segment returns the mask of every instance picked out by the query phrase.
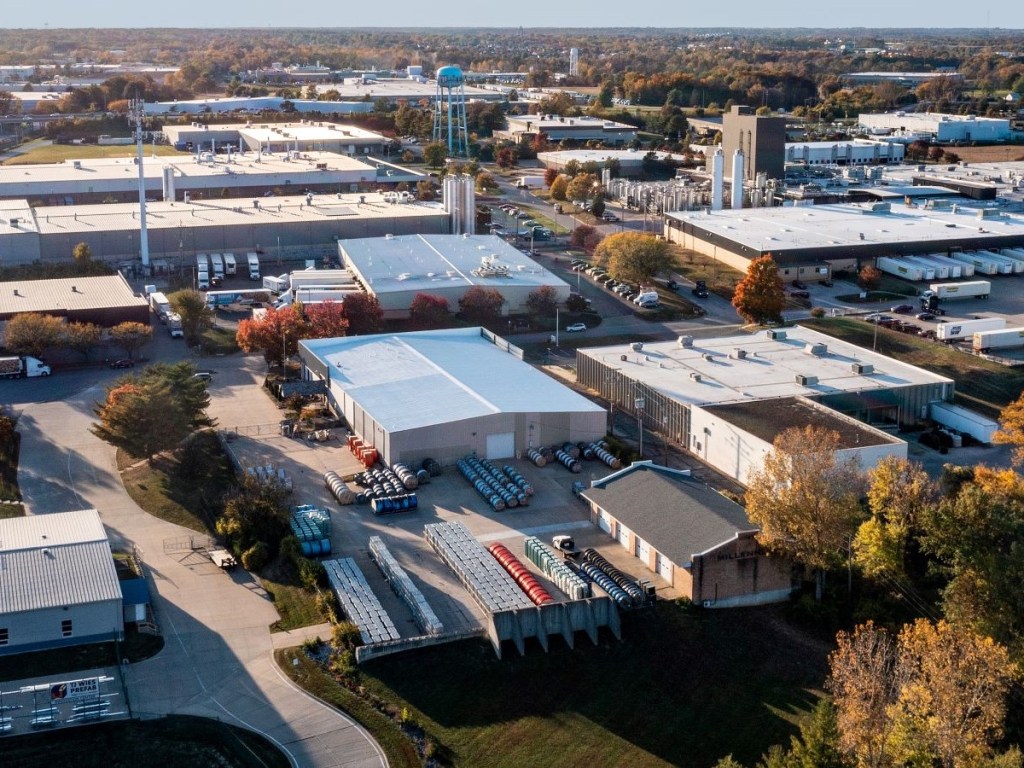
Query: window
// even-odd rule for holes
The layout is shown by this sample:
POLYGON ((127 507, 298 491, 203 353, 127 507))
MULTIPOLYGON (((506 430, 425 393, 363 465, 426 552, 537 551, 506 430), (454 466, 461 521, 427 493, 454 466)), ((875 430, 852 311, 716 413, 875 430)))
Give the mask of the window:
POLYGON ((0 646, 4 646, 8 645, 9 641, 9 629, 7 628, 0 627, 0 646))
POLYGON ((68 619, 61 622, 61 629, 63 637, 71 637, 73 633, 72 624, 72 620, 68 619))

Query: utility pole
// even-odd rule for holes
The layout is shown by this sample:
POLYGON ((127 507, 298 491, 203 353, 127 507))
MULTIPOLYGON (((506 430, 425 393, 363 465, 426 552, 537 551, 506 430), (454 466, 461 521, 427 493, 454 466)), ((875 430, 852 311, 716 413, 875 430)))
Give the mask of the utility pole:
POLYGON ((134 122, 137 148, 138 184, 138 189, 140 212, 140 253, 143 276, 148 276, 150 266, 146 212, 146 200, 145 179, 143 163, 144 153, 143 144, 144 112, 144 101, 140 96, 131 102, 129 116, 130 122, 134 122))

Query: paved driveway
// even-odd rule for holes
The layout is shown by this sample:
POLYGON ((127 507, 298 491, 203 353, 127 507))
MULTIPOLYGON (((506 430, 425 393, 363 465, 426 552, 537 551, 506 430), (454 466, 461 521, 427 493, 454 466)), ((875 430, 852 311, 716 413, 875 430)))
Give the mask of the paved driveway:
MULTIPOLYGON (((141 714, 189 714, 216 717, 266 734, 287 752, 294 766, 336 767, 367 767, 387 764, 377 745, 358 725, 297 689, 278 670, 273 660, 269 626, 278 616, 262 589, 243 572, 228 576, 208 563, 184 557, 166 544, 191 532, 147 515, 125 493, 115 467, 113 450, 88 432, 94 402, 105 393, 99 383, 58 400, 22 404, 20 427, 23 436, 19 481, 30 513, 35 515, 95 506, 115 539, 133 542, 142 550, 156 587, 155 610, 166 640, 165 649, 154 658, 131 667, 126 675, 133 708, 141 714)), ((253 377, 244 360, 232 376, 240 384, 253 377)), ((235 386, 215 379, 214 388, 235 386)))

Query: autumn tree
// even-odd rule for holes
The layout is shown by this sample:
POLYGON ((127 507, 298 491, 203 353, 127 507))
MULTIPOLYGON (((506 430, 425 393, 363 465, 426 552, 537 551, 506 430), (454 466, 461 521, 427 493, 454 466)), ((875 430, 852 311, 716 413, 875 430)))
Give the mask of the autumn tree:
POLYGON ((579 225, 574 229, 570 235, 569 241, 570 245, 577 247, 584 247, 587 237, 596 233, 597 232, 596 228, 590 225, 579 225))
POLYGON ((566 198, 574 202, 580 202, 585 203, 593 198, 596 194, 600 187, 600 182, 596 175, 589 173, 581 173, 573 177, 568 184, 566 190, 566 198))
POLYGON ((560 201, 567 201, 567 190, 569 182, 569 178, 564 175, 558 175, 551 184, 549 190, 550 196, 553 200, 560 201))
POLYGON ((450 320, 450 307, 446 298, 438 295, 422 293, 417 293, 411 304, 410 311, 410 322, 413 327, 419 330, 439 328, 447 326, 450 320))
POLYGON ((378 333, 383 322, 383 311, 376 296, 363 293, 349 293, 343 303, 344 316, 348 321, 348 335, 362 335, 378 333))
POLYGON ((1019 545, 1024 539, 1024 479, 1011 469, 999 470, 978 466, 971 473, 974 479, 961 483, 954 493, 927 510, 922 517, 920 543, 923 550, 934 558, 933 567, 948 579, 942 593, 943 611, 947 619, 956 624, 1005 643, 1019 653, 1024 649, 1024 590, 1019 589, 1024 577, 1024 548, 1019 545))
POLYGON ((64 324, 62 320, 53 316, 36 313, 19 313, 7 321, 4 336, 6 347, 16 354, 41 357, 46 350, 60 344, 62 337, 64 324))
POLYGON ((182 331, 188 344, 195 344, 206 330, 214 325, 215 318, 214 311, 207 306, 204 295, 198 291, 191 289, 184 289, 175 292, 168 296, 168 300, 172 308, 181 318, 182 331))
POLYGON ((839 457, 840 436, 837 432, 812 426, 788 428, 778 435, 759 468, 752 471, 747 481, 746 502, 749 519, 760 527, 759 541, 768 549, 786 554, 816 573, 816 595, 820 600, 825 572, 839 564, 862 515, 859 502, 864 482, 856 457, 839 457))
POLYGON ((102 338, 102 329, 97 325, 90 323, 82 323, 72 322, 65 325, 62 330, 61 345, 80 353, 87 360, 94 349, 99 345, 102 338))
POLYGON ((297 353, 298 341, 309 336, 309 327, 300 305, 293 304, 280 309, 268 308, 262 317, 240 320, 236 334, 236 342, 245 353, 261 352, 269 366, 283 365, 285 359, 297 353))
POLYGON ((460 311, 468 321, 487 326, 500 318, 505 299, 498 290, 491 288, 484 288, 480 286, 473 286, 467 290, 459 301, 460 311))
POLYGON ((498 150, 496 157, 496 164, 501 168, 507 170, 515 167, 518 162, 519 154, 515 148, 506 146, 498 150))
POLYGON ((544 178, 544 183, 550 190, 550 188, 559 175, 557 169, 553 167, 549 167, 545 169, 544 178))
POLYGON ((321 303, 303 305, 303 309, 309 328, 309 338, 333 338, 347 336, 349 327, 349 321, 346 316, 343 302, 325 301, 321 303))
POLYGON ((924 512, 936 501, 936 491, 928 475, 920 465, 894 456, 887 456, 869 471, 867 496, 870 516, 859 528, 853 543, 853 553, 858 566, 869 576, 886 576, 901 578, 906 574, 905 561, 908 541, 915 535, 924 512))
POLYGON ((485 171, 480 171, 475 178, 475 184, 477 191, 483 192, 485 193, 493 190, 497 190, 499 186, 497 182, 491 174, 485 171))
POLYGON ((526 305, 530 313, 537 317, 550 317, 555 315, 558 303, 557 294, 553 286, 542 286, 529 293, 526 300, 526 305))
POLYGON ((1002 410, 999 417, 999 428, 993 437, 993 443, 1013 446, 1012 458, 1015 465, 1019 466, 1024 464, 1024 393, 1002 410))
POLYGON ((872 265, 866 265, 858 272, 858 283, 861 288, 866 291, 872 291, 878 288, 882 279, 882 272, 872 265))
POLYGON ((751 260, 745 277, 740 281, 735 290, 732 303, 738 313, 746 322, 762 324, 782 321, 782 310, 785 304, 785 296, 782 281, 778 273, 778 267, 770 254, 751 260))
POLYGON ((153 328, 146 324, 130 321, 113 326, 109 331, 110 338, 116 345, 124 349, 129 359, 134 359, 137 352, 152 339, 153 328))
POLYGON ((194 376, 195 368, 189 362, 173 365, 161 364, 147 368, 143 375, 124 377, 108 388, 105 402, 96 405, 94 412, 99 420, 91 426, 90 432, 135 457, 151 459, 156 453, 174 448, 194 429, 214 423, 204 414, 209 401, 205 383, 194 376))
POLYGON ((444 165, 448 152, 447 146, 442 142, 433 142, 423 146, 423 156, 425 164, 432 168, 438 168, 444 165))
POLYGON ((288 533, 289 509, 284 489, 274 484, 260 483, 247 477, 240 488, 226 499, 223 512, 217 521, 216 528, 219 535, 225 538, 234 551, 241 554, 261 542, 266 546, 269 554, 274 556, 281 541, 288 533))
POLYGON ((633 232, 621 232, 603 238, 594 251, 595 260, 607 266, 609 272, 615 279, 636 282, 643 282, 672 267, 673 262, 669 246, 665 241, 650 235, 633 232))
POLYGON ((84 264, 90 262, 92 258, 92 253, 91 248, 86 242, 80 242, 75 245, 72 251, 72 257, 76 264, 84 264))

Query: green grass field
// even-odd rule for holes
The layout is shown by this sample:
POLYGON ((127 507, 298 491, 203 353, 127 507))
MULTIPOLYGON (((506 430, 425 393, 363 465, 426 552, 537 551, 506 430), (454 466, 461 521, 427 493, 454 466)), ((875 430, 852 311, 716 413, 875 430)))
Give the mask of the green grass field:
POLYGON ((1024 370, 1006 367, 956 350, 942 343, 905 334, 884 328, 877 328, 877 345, 875 339, 876 327, 864 321, 851 318, 825 318, 818 320, 801 321, 802 324, 836 337, 869 349, 875 344, 877 351, 896 359, 956 380, 957 398, 965 405, 994 417, 1008 404, 1019 397, 1024 388, 1024 370))
POLYGON ((200 717, 172 716, 157 720, 113 722, 60 730, 58 734, 51 732, 4 738, 2 750, 4 768, 36 768, 40 766, 73 765, 77 768, 134 768, 156 764, 164 768, 194 768, 198 766, 218 766, 222 768, 288 768, 289 760, 266 739, 250 731, 200 717))
POLYGON ((652 611, 625 616, 622 642, 604 636, 597 647, 581 634, 573 651, 553 638, 549 654, 532 642, 523 658, 509 645, 500 661, 484 641, 468 641, 382 659, 363 666, 357 682, 397 711, 406 708, 452 765, 476 768, 591 768, 598 766, 653 768, 672 765, 687 768, 706 768, 728 753, 750 764, 776 743, 787 742, 800 718, 815 704, 825 676, 828 646, 786 623, 787 607, 690 612, 666 602, 652 611))
MULTIPOLYGON (((134 145, 104 146, 88 144, 76 145, 40 144, 24 153, 10 157, 0 163, 4 165, 15 165, 59 163, 71 160, 84 160, 102 158, 127 158, 136 156, 137 150, 134 145)), ((167 145, 146 145, 144 149, 145 156, 149 157, 155 154, 159 156, 184 156, 188 154, 180 152, 167 145)))

